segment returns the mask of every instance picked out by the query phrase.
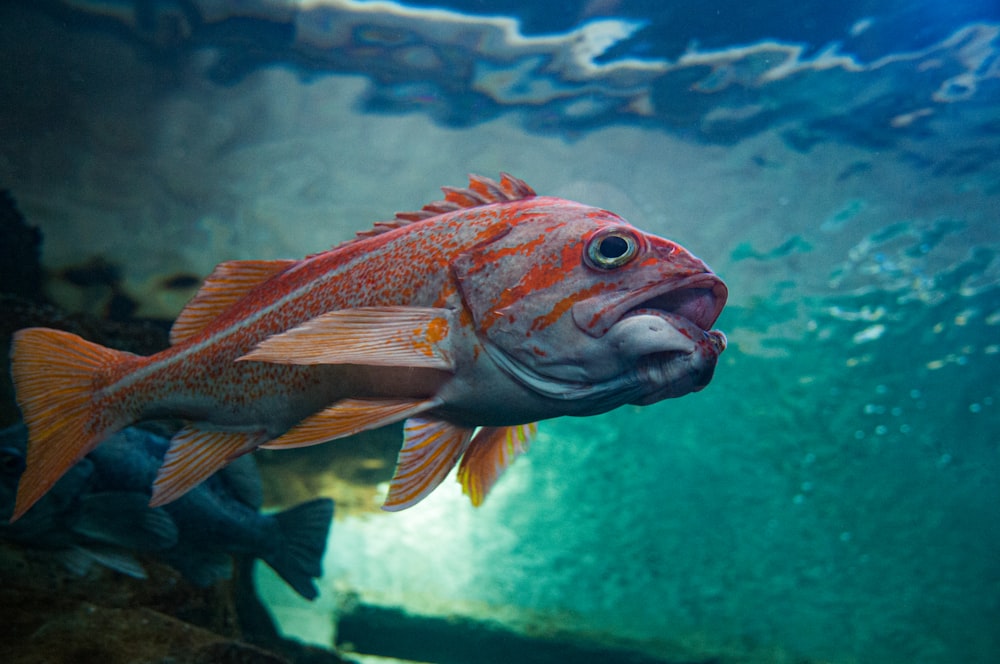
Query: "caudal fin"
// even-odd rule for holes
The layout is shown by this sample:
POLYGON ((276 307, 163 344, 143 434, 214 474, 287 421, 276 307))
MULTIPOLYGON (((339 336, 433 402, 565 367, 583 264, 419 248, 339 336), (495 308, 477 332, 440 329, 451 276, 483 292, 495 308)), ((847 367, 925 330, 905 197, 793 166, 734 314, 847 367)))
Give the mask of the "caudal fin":
POLYGON ((334 509, 333 500, 326 498, 320 498, 297 506, 274 515, 284 536, 274 554, 263 558, 298 594, 311 601, 319 594, 313 579, 322 575, 322 560, 325 550, 334 509))
POLYGON ((14 512, 10 521, 18 519, 53 486, 64 473, 114 431, 126 423, 111 421, 94 402, 95 391, 101 382, 100 378, 108 369, 134 355, 102 347, 66 332, 45 328, 27 328, 14 334, 11 352, 12 374, 17 400, 29 432, 29 441, 25 471, 20 479, 14 512))

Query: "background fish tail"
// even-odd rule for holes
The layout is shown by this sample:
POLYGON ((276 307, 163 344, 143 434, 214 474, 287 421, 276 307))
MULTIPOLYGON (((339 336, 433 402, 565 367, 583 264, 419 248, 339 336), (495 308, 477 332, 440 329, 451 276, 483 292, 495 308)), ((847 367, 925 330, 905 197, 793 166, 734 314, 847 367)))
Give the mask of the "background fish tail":
POLYGON ((277 521, 283 536, 282 540, 271 554, 262 558, 270 566, 298 593, 305 598, 311 600, 319 594, 313 579, 322 575, 322 562, 334 509, 333 501, 327 498, 320 498, 273 515, 277 521))
POLYGON ((135 356, 129 353, 108 349, 66 332, 45 328, 27 328, 14 334, 11 352, 11 370, 19 405, 29 432, 29 443, 25 470, 19 482, 16 504, 11 520, 16 520, 50 489, 65 472, 109 435, 127 424, 125 418, 96 406, 95 393, 109 369, 135 356))

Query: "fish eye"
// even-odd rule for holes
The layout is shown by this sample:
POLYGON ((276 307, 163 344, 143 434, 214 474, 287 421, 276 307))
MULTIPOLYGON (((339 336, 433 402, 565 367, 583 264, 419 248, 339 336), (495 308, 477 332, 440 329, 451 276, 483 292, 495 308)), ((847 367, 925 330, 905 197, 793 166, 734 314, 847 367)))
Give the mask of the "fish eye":
POLYGON ((592 238, 587 248, 587 256, 591 264, 602 269, 613 269, 628 263, 636 254, 638 250, 638 243, 636 237, 631 233, 617 229, 600 234, 592 238))
POLYGON ((18 477, 24 471, 25 465, 25 461, 24 457, 19 450, 3 447, 0 450, 0 475, 12 477, 18 477))

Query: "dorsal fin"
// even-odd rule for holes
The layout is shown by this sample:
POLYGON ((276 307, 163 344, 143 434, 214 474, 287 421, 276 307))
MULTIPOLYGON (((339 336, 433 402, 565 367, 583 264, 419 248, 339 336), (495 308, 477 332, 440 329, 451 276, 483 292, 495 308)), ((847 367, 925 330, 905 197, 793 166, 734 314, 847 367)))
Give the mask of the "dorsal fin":
POLYGON ((482 176, 470 174, 468 188, 445 187, 441 188, 445 195, 445 199, 429 203, 419 211, 398 212, 393 220, 376 222, 373 228, 358 232, 355 239, 371 237, 406 225, 410 223, 427 219, 446 213, 465 208, 471 208, 494 203, 511 201, 534 197, 537 193, 524 181, 501 171, 500 183, 482 176))
POLYGON ((201 288, 182 311, 172 326, 170 333, 170 342, 175 345, 188 339, 202 330, 223 312, 257 286, 276 274, 299 262, 295 260, 234 260, 219 264, 204 282, 201 288))

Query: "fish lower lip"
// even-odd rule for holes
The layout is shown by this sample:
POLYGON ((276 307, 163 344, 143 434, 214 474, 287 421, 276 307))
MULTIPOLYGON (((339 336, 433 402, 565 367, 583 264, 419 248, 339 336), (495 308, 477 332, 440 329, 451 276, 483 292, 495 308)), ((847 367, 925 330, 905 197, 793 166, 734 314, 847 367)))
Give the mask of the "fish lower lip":
POLYGON ((674 354, 689 354, 694 352, 697 347, 692 328, 697 329, 694 324, 680 316, 659 310, 640 308, 626 313, 607 333, 608 342, 620 352, 635 358, 667 353, 674 354))
POLYGON ((648 392, 631 403, 638 405, 644 405, 668 398, 699 391, 709 384, 713 376, 719 356, 726 348, 726 336, 718 330, 706 331, 698 329, 690 321, 684 321, 689 327, 689 333, 699 333, 694 343, 695 349, 687 353, 667 350, 644 355, 637 364, 635 375, 639 383, 645 386, 648 392))
POLYGON ((659 318, 667 322, 687 338, 691 338, 693 345, 697 345, 698 340, 703 339, 707 341, 717 354, 721 354, 727 347, 728 341, 726 334, 719 330, 705 330, 699 327, 695 322, 675 313, 656 309, 642 308, 627 311, 622 320, 639 316, 647 316, 659 318))

